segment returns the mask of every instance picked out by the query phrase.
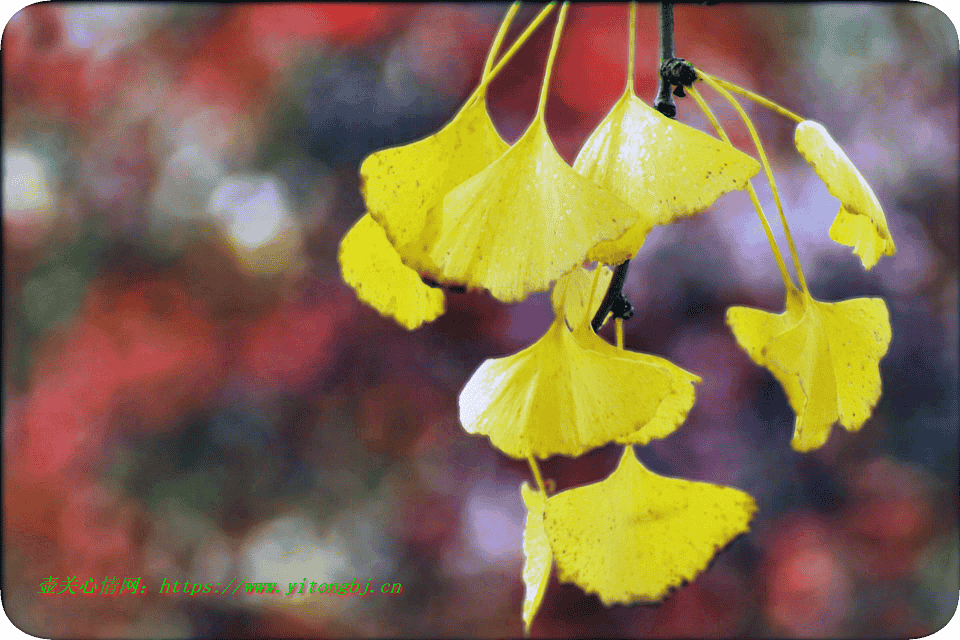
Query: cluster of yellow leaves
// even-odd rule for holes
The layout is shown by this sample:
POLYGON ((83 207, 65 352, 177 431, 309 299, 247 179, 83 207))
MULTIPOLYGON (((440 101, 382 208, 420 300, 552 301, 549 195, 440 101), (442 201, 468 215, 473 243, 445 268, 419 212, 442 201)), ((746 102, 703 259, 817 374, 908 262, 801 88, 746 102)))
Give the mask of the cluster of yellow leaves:
MULTIPOLYGON (((437 318, 444 310, 444 292, 426 285, 421 278, 485 289, 501 301, 514 302, 551 288, 555 320, 542 338, 516 354, 484 361, 465 386, 459 398, 460 419, 467 433, 486 436, 504 454, 531 462, 539 488, 520 487, 527 514, 523 537, 525 598, 521 612, 528 633, 555 565, 560 579, 575 583, 608 604, 656 601, 703 570, 717 551, 747 529, 757 506, 749 495, 734 488, 659 476, 639 463, 632 448, 669 435, 682 424, 694 403, 694 385, 700 378, 662 358, 614 347, 599 337, 590 325, 613 276, 609 266, 633 257, 651 229, 706 210, 722 193, 747 188, 759 208, 750 180, 762 165, 727 142, 669 119, 641 101, 633 90, 632 63, 625 92, 585 143, 571 167, 557 154, 543 118, 550 77, 567 9, 561 9, 548 58, 536 116, 524 134, 511 147, 499 136, 486 108, 486 89, 493 77, 554 6, 544 9, 494 68, 492 64, 517 5, 512 6, 499 31, 478 87, 448 125, 422 141, 374 153, 362 163, 363 194, 368 211, 342 239, 339 257, 344 278, 363 301, 411 330, 437 318), (535 461, 555 455, 575 456, 612 442, 625 446, 617 469, 607 479, 548 496, 535 461), (601 263, 590 271, 584 262, 601 263)), ((831 303, 815 300, 805 288, 795 289, 777 252, 787 289, 784 313, 777 314, 744 307, 730 308, 726 319, 741 347, 780 381, 797 416, 792 447, 805 452, 825 444, 835 421, 851 431, 864 425, 880 395, 879 363, 890 343, 889 313, 882 299, 864 298, 831 303)), ((829 236, 852 247, 867 269, 896 250, 876 195, 822 125, 802 120, 796 130, 796 147, 842 204, 829 236)))
POLYGON ((706 210, 723 192, 744 188, 748 179, 759 171, 758 162, 728 144, 665 116, 641 102, 631 85, 584 146, 572 168, 562 160, 549 136, 543 117, 551 69, 567 8, 564 4, 556 27, 537 114, 528 129, 511 147, 500 138, 486 108, 486 89, 494 73, 486 74, 472 96, 448 125, 425 140, 373 153, 362 164, 363 193, 369 216, 381 228, 389 242, 362 254, 341 247, 340 261, 345 280, 373 307, 412 329, 437 317, 436 305, 424 306, 425 286, 406 275, 425 275, 436 281, 482 288, 504 302, 515 302, 543 290, 587 259, 613 265, 634 256, 651 228, 706 210), (394 265, 398 260, 405 269, 371 269, 367 263, 379 259, 394 265), (387 279, 382 286, 368 284, 373 277, 387 279))
POLYGON ((528 512, 522 541, 525 555, 523 619, 528 632, 544 594, 554 565, 560 579, 597 594, 606 605, 657 600, 704 569, 717 550, 747 530, 756 506, 750 495, 732 488, 659 476, 645 469, 636 459, 632 446, 668 436, 683 422, 694 403, 694 386, 701 379, 662 358, 615 348, 596 335, 589 323, 600 304, 597 283, 610 280, 610 270, 601 266, 591 272, 579 266, 556 282, 552 298, 556 318, 545 335, 535 344, 512 356, 488 360, 473 374, 460 395, 460 419, 467 432, 488 436, 495 447, 515 458, 545 458, 556 454, 579 456, 587 450, 613 442, 627 445, 617 470, 605 480, 550 496, 524 485, 520 490, 528 512))
MULTIPOLYGON (((726 89, 737 92, 796 121, 795 144, 798 151, 811 164, 830 192, 841 201, 841 208, 828 233, 835 242, 852 246, 867 270, 873 267, 882 255, 895 255, 896 249, 880 203, 865 179, 822 125, 799 116, 761 96, 699 71, 699 76, 731 102, 752 134, 777 202, 802 288, 798 290, 783 269, 786 292, 785 312, 778 314, 741 306, 728 309, 727 320, 738 342, 756 363, 769 369, 782 385, 796 416, 792 448, 807 452, 825 444, 835 421, 850 431, 859 430, 870 415, 881 393, 879 362, 888 349, 891 333, 887 304, 880 298, 862 298, 829 303, 815 300, 807 288, 770 170, 753 124, 726 89)), ((692 93, 698 104, 721 134, 723 129, 694 89, 692 93)), ((756 198, 752 199, 762 220, 767 224, 756 198)), ((772 250, 779 254, 771 235, 772 250)))
MULTIPOLYGON (((756 363, 769 369, 782 385, 796 417, 791 447, 806 453, 827 443, 833 424, 838 422, 849 431, 859 430, 869 417, 881 394, 879 362, 887 351, 891 337, 889 314, 885 301, 879 298, 859 298, 829 303, 813 299, 802 279, 802 290, 787 282, 785 309, 780 315, 748 307, 733 307, 727 311, 727 321, 740 345, 756 363)), ((821 124, 801 119, 795 131, 795 146, 842 205, 829 231, 832 240, 853 247, 866 269, 872 268, 882 255, 894 255, 896 250, 878 199, 861 174, 821 124)))

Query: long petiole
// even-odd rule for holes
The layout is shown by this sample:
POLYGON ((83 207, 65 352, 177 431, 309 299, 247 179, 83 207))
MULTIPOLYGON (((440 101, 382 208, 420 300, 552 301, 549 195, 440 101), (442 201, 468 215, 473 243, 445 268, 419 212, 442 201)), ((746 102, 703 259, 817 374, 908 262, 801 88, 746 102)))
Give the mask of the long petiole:
POLYGON ((629 11, 629 26, 628 63, 627 70, 628 74, 627 81, 627 88, 632 95, 636 97, 635 86, 635 48, 636 34, 637 2, 631 1, 629 11))
POLYGON ((748 98, 761 105, 783 116, 800 123, 806 120, 797 114, 782 106, 758 94, 715 76, 706 73, 699 69, 697 69, 698 75, 705 79, 709 77, 715 82, 728 90, 748 98))
POLYGON ((738 113, 749 131, 758 152, 759 157, 770 185, 772 194, 774 198, 792 257, 802 291, 807 292, 808 290, 800 261, 798 252, 787 222, 778 190, 776 186, 771 167, 766 155, 759 137, 751 120, 733 96, 709 76, 701 76, 704 81, 731 103, 738 113))
POLYGON ((528 455, 528 460, 531 470, 534 476, 538 487, 541 492, 546 496, 547 494, 546 488, 542 477, 536 461, 532 455, 528 455))
POLYGON ((501 23, 485 62, 481 78, 485 78, 490 72, 496 57, 499 52, 509 27, 520 7, 520 2, 514 2, 508 10, 501 23))
POLYGON ((466 106, 472 103, 483 95, 490 82, 492 82, 507 63, 511 60, 514 55, 526 42, 536 29, 549 15, 556 6, 556 2, 552 2, 545 7, 532 21, 488 73, 483 76, 480 83, 472 95, 468 100, 466 106))
POLYGON ((552 41, 551 46, 546 65, 545 74, 538 102, 537 113, 535 118, 542 120, 544 118, 549 87, 552 76, 553 68, 567 12, 569 8, 569 2, 564 2, 561 8, 555 28, 552 41))
POLYGON ((602 265, 598 264, 597 265, 594 270, 594 275, 587 303, 586 313, 584 315, 583 324, 589 324, 592 316, 592 305, 595 293, 599 282, 600 272, 602 265))
MULTIPOLYGON (((793 283, 790 277, 782 255, 777 244, 771 228, 761 206, 752 182, 748 180, 747 185, 748 193, 760 219, 783 280, 788 289, 793 288, 793 283)), ((709 106, 697 90, 692 86, 686 89, 697 103, 700 109, 710 121, 720 138, 730 144, 730 139, 709 106)))

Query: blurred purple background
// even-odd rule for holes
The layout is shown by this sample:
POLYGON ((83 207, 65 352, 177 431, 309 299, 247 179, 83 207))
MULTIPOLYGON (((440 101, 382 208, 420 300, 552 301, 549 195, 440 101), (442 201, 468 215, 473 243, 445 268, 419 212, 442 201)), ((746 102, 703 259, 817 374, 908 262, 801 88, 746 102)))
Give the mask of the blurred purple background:
MULTIPOLYGON (((361 304, 339 276, 338 241, 363 212, 357 166, 368 153, 430 134, 447 122, 474 85, 505 5, 231 5, 37 4, 18 12, 3 32, 4 275, 3 606, 19 628, 42 637, 330 636, 335 637, 518 636, 521 632, 521 483, 530 472, 458 426, 456 394, 481 361, 526 347, 543 333, 552 317, 546 293, 509 307, 482 293, 448 294, 448 312, 412 334, 361 304), (225 583, 236 577, 278 582, 352 580, 403 583, 403 595, 376 599, 159 596, 162 579, 225 583), (142 576, 152 591, 143 597, 38 596, 41 579, 73 577, 142 576)), ((726 195, 704 215, 652 233, 631 268, 626 290, 638 313, 626 325, 626 347, 667 357, 704 378, 688 421, 675 435, 638 450, 642 461, 659 473, 734 485, 756 496, 760 507, 749 535, 739 538, 698 578, 657 606, 603 608, 597 598, 552 579, 533 636, 920 637, 941 628, 956 610, 958 594, 958 46, 956 29, 940 11, 920 3, 677 6, 677 55, 825 124, 878 193, 899 251, 870 271, 826 234, 839 205, 792 146, 792 123, 746 103, 771 157, 812 291, 821 300, 882 295, 890 308, 894 339, 881 365, 884 392, 871 420, 855 435, 836 427, 826 447, 807 455, 789 449, 794 416, 778 383, 737 347, 722 318, 731 304, 782 310, 784 290, 746 194, 726 195)), ((559 150, 568 161, 619 94, 625 74, 627 6, 573 6, 561 46, 546 120, 559 150)), ((490 110, 505 139, 515 141, 533 116, 552 17, 491 87, 490 110)), ((562 489, 602 478, 615 466, 619 450, 609 446, 578 459, 552 458, 541 467, 562 489)), ((656 91, 656 5, 640 5, 638 92, 652 100, 656 91)), ((714 93, 704 90, 738 145, 752 152, 747 133, 714 93)), ((693 101, 679 100, 679 119, 705 128, 693 101)), ((540 7, 523 7, 512 38, 540 7)))

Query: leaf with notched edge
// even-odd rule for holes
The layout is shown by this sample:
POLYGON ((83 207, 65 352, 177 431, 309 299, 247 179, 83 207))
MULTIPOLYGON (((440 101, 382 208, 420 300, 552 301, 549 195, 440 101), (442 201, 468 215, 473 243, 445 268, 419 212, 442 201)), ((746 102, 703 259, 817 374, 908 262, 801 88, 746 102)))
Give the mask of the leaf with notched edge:
POLYGON ((560 580, 574 583, 589 593, 596 593, 606 606, 660 601, 673 588, 692 579, 705 568, 718 551, 738 535, 749 530, 749 523, 757 508, 752 497, 736 488, 661 476, 646 469, 637 459, 631 447, 626 447, 616 470, 604 480, 558 493, 546 500, 544 525, 560 580))
POLYGON ((870 416, 881 392, 879 362, 887 351, 891 337, 889 314, 885 302, 879 298, 859 298, 831 303, 814 300, 808 293, 791 288, 788 292, 785 311, 781 315, 744 307, 731 307, 727 313, 727 321, 738 342, 758 365, 768 368, 781 383, 796 414, 795 431, 791 444, 797 451, 809 451, 823 445, 828 439, 832 425, 839 420, 842 426, 851 431, 858 430, 870 416))

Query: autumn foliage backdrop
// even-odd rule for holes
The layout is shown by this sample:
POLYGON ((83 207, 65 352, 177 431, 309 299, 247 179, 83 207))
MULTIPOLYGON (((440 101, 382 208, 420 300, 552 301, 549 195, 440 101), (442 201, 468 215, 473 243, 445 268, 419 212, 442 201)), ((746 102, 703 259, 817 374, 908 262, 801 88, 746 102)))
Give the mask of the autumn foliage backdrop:
MULTIPOLYGON (((3 606, 21 629, 42 637, 339 636, 514 636, 520 633, 522 503, 517 487, 528 471, 464 432, 457 420, 457 393, 482 360, 516 351, 542 335, 553 317, 546 294, 509 307, 482 293, 448 294, 446 315, 412 334, 361 304, 341 280, 336 257, 338 241, 363 212, 357 166, 372 151, 420 138, 443 126, 476 83, 503 5, 135 5, 30 5, 3 30, 4 277, 3 606), (321 598, 296 603, 258 598, 169 597, 155 593, 163 578, 217 583, 245 576, 280 580, 292 572, 312 580, 402 581, 403 596, 379 599, 321 598), (37 585, 50 576, 143 576, 153 592, 138 598, 43 597, 37 585)), ((751 535, 738 539, 705 574, 657 607, 607 608, 575 587, 551 582, 533 635, 917 637, 941 628, 957 608, 958 158, 957 30, 938 10, 916 3, 880 5, 682 5, 677 7, 677 54, 826 124, 873 186, 884 205, 899 252, 866 273, 848 250, 825 239, 838 205, 792 148, 792 125, 751 106, 775 168, 812 290, 825 301, 859 294, 885 297, 894 337, 882 365, 883 395, 872 419, 855 435, 836 429, 826 447, 806 455, 789 448, 793 415, 777 382, 738 348, 723 319, 732 304, 777 310, 783 295, 756 217, 744 193, 725 195, 709 213, 651 233, 625 284, 637 314, 625 324, 627 347, 667 357, 702 377, 696 406, 682 430, 637 452, 658 473, 739 486, 758 499, 751 535)), ((561 45, 545 121, 559 151, 568 162, 620 94, 626 66, 626 6, 574 5, 561 45)), ((532 118, 550 36, 543 28, 490 86, 490 110, 503 138, 513 143, 532 118)), ((562 489, 600 479, 612 470, 620 450, 608 446, 575 461, 553 458, 542 466, 562 489)), ((656 91, 656 7, 640 6, 637 93, 651 101, 656 91)), ((689 100, 679 100, 679 120, 710 131, 689 100)), ((733 144, 750 149, 747 131, 732 125, 733 144)), ((526 6, 512 35, 537 11, 526 6)))

